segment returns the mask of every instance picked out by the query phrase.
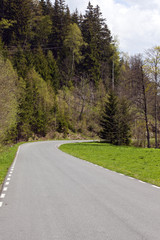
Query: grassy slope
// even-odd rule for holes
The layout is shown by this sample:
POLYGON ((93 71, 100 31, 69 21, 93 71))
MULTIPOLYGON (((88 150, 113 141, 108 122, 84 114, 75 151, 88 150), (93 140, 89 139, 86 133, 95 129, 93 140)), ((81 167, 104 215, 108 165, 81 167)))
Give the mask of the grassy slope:
POLYGON ((149 149, 132 147, 118 146, 114 146, 109 144, 101 143, 75 143, 73 144, 67 144, 60 146, 61 150, 79 158, 86 160, 104 167, 133 177, 156 185, 160 186, 160 149, 149 149))
POLYGON ((0 146, 0 185, 2 184, 8 171, 8 170, 12 163, 14 159, 18 148, 20 144, 17 144, 11 147, 7 146, 0 146))

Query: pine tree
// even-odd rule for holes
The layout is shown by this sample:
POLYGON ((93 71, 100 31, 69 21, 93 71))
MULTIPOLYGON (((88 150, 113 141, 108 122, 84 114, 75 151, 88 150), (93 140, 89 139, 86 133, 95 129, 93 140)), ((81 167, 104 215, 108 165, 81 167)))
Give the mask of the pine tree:
POLYGON ((117 145, 128 145, 130 142, 130 136, 131 138, 130 131, 129 118, 128 109, 128 105, 125 99, 120 100, 119 102, 118 99, 114 92, 113 91, 109 93, 108 100, 106 103, 104 112, 101 119, 100 124, 102 128, 101 132, 100 133, 100 138, 104 140, 109 143, 117 145))
POLYGON ((56 59, 62 60, 64 58, 64 54, 65 52, 63 47, 63 43, 64 41, 67 28, 67 27, 70 22, 70 15, 69 10, 65 5, 65 1, 63 0, 55 0, 54 6, 53 7, 52 20, 53 26, 52 30, 52 34, 50 38, 50 43, 53 47, 54 45, 53 52, 53 53, 56 59))
POLYGON ((12 28, 5 31, 4 35, 4 39, 7 44, 11 43, 14 44, 18 42, 22 44, 24 44, 27 39, 27 35, 29 30, 29 21, 31 17, 32 5, 32 0, 7 0, 5 4, 5 9, 6 19, 15 21, 14 22, 14 24, 12 28))
POLYGON ((34 65, 36 70, 41 76, 45 81, 46 81, 50 80, 50 76, 48 64, 46 57, 43 52, 42 48, 40 46, 37 50, 37 53, 35 55, 34 65))
POLYGON ((90 77, 92 81, 96 84, 100 81, 101 78, 111 78, 112 67, 110 64, 109 60, 113 54, 111 50, 111 34, 105 22, 105 19, 102 18, 102 14, 100 10, 99 6, 98 6, 94 8, 92 4, 89 2, 88 6, 81 25, 82 32, 84 39, 84 40, 88 45, 87 49, 84 50, 84 60, 83 65, 82 67, 85 71, 90 77), (105 69, 109 69, 109 70, 105 76, 102 75, 102 67, 105 66, 105 69))
POLYGON ((56 93, 59 90, 60 86, 60 76, 59 69, 57 65, 57 63, 53 55, 52 51, 49 50, 47 54, 47 58, 49 73, 49 77, 51 84, 53 87, 56 93))
POLYGON ((0 21, 4 16, 4 0, 0 0, 0 21))
POLYGON ((118 130, 119 132, 118 123, 118 101, 116 95, 112 92, 110 92, 108 97, 108 101, 106 102, 104 112, 102 116, 102 118, 100 122, 100 127, 101 125, 102 129, 100 133, 100 138, 104 140, 108 143, 114 144, 118 144, 118 130))
POLYGON ((78 26, 79 22, 79 17, 80 19, 77 8, 73 14, 72 14, 71 18, 72 22, 77 24, 78 26))
POLYGON ((40 0, 40 5, 42 9, 43 15, 47 15, 47 5, 45 0, 40 0))

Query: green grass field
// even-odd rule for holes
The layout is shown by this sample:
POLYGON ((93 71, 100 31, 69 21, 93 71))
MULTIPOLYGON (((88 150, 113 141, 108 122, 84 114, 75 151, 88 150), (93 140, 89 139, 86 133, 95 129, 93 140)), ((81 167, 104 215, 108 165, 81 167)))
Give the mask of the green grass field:
POLYGON ((17 144, 11 147, 7 146, 0 146, 0 185, 2 184, 8 171, 8 170, 12 163, 14 159, 18 148, 20 144, 17 144))
POLYGON ((115 146, 108 144, 104 143, 100 143, 83 143, 65 144, 60 146, 61 150, 76 157, 86 160, 93 163, 104 167, 105 168, 119 172, 124 174, 158 186, 160 186, 160 149, 151 149, 131 147, 121 146, 115 146))

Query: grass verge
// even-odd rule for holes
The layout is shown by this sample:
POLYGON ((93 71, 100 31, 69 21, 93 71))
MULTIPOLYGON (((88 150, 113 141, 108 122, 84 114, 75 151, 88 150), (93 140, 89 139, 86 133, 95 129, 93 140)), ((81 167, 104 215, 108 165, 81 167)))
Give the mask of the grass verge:
POLYGON ((1 146, 0 144, 0 185, 2 184, 5 178, 9 168, 11 165, 14 159, 18 148, 21 143, 17 143, 19 144, 16 144, 10 147, 8 146, 1 146))
POLYGON ((101 166, 108 169, 119 172, 124 174, 141 180, 155 185, 160 186, 160 149, 151 149, 131 147, 121 146, 115 146, 108 144, 104 143, 100 143, 81 143, 65 144, 60 146, 60 150, 61 150, 76 157, 80 158, 101 166))

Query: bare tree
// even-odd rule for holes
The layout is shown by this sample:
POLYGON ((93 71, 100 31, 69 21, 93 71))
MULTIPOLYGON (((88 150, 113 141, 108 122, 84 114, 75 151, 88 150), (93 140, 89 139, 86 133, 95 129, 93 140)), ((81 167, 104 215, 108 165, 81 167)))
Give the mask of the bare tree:
POLYGON ((160 46, 156 46, 146 51, 145 64, 144 69, 149 78, 152 83, 153 81, 154 87, 154 111, 155 129, 155 148, 158 148, 158 129, 157 125, 158 117, 158 103, 157 99, 158 95, 158 90, 160 78, 160 46))
POLYGON ((141 55, 137 55, 127 59, 127 60, 122 67, 122 73, 120 81, 121 82, 120 87, 120 97, 124 96, 130 101, 131 107, 132 115, 134 119, 134 122, 136 122, 136 119, 140 120, 141 119, 145 120, 145 125, 147 141, 147 146, 149 149, 150 145, 150 134, 148 116, 148 93, 150 90, 149 85, 150 83, 144 71, 144 65, 143 60, 141 55))

